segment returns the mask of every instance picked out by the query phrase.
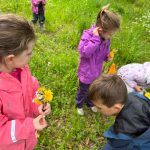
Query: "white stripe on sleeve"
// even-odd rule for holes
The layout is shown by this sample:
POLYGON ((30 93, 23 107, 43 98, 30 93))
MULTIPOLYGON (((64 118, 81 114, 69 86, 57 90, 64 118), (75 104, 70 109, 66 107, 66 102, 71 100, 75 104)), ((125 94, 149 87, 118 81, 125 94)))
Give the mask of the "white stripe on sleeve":
POLYGON ((15 126, 16 122, 17 121, 13 120, 11 122, 11 138, 13 142, 13 143, 17 142, 15 135, 15 126))

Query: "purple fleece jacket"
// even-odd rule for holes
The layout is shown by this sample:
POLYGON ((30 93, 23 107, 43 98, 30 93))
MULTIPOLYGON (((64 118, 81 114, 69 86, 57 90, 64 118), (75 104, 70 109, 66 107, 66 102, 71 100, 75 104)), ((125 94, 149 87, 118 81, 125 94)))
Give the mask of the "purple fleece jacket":
POLYGON ((80 60, 78 70, 78 77, 81 82, 86 84, 90 84, 99 76, 102 71, 102 65, 103 61, 107 61, 107 55, 109 54, 110 40, 105 40, 102 38, 98 36, 93 35, 93 29, 97 26, 93 25, 90 29, 86 30, 84 30, 83 34, 80 41, 78 49, 80 54, 80 60))

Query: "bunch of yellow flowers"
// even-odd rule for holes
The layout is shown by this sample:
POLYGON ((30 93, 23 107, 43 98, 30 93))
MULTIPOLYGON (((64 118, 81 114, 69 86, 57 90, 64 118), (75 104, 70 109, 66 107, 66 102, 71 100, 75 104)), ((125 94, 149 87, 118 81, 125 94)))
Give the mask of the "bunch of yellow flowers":
POLYGON ((45 87, 41 87, 37 90, 36 94, 36 98, 34 99, 35 103, 39 104, 43 104, 44 105, 49 102, 51 102, 53 97, 53 92, 52 94, 51 90, 47 90, 45 87))

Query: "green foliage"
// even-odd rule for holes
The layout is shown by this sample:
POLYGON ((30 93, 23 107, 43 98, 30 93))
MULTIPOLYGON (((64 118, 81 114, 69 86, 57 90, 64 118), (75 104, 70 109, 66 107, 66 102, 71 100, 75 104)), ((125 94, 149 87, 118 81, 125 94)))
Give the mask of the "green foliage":
MULTIPOLYGON (((66 149, 81 150, 95 150, 102 146, 106 141, 102 136, 103 132, 113 123, 114 118, 107 118, 99 114, 93 114, 90 110, 85 107, 86 116, 82 117, 77 115, 75 105, 75 96, 78 83, 76 74, 79 58, 77 47, 83 30, 87 29, 95 22, 97 14, 102 6, 109 3, 112 10, 117 12, 121 17, 122 22, 120 31, 112 38, 111 49, 115 48, 119 49, 113 61, 119 67, 127 63, 138 62, 142 63, 149 60, 150 53, 149 49, 150 17, 150 4, 149 0, 129 0, 125 1, 121 0, 116 1, 114 0, 60 0, 47 0, 46 9, 46 24, 45 22, 46 32, 41 32, 37 24, 35 27, 37 39, 34 51, 34 55, 30 65, 33 75, 37 77, 41 85, 51 89, 54 94, 54 98, 51 104, 52 106, 52 112, 48 120, 49 126, 46 130, 42 131, 39 140, 36 150, 62 150, 66 149)), ((30 0, 5 0, 0 0, 1 13, 15 13, 24 16, 30 20, 31 20, 32 16, 30 0)), ((105 71, 109 67, 112 61, 105 66, 105 71)))

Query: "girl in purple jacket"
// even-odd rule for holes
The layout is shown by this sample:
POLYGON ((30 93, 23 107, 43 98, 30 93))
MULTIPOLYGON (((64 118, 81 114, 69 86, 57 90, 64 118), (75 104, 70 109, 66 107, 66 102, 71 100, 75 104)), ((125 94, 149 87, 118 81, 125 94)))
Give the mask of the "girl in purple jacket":
POLYGON ((45 19, 44 13, 45 9, 46 0, 34 0, 30 1, 32 2, 32 7, 33 17, 32 21, 35 25, 37 21, 39 18, 39 23, 41 31, 45 30, 44 29, 44 26, 43 26, 45 19))
POLYGON ((83 106, 84 102, 89 107, 90 107, 93 112, 97 112, 96 106, 95 108, 93 104, 88 98, 88 93, 89 85, 101 74, 103 61, 106 61, 110 59, 109 52, 110 42, 110 38, 113 34, 119 30, 120 26, 120 20, 118 16, 114 13, 108 10, 108 6, 106 6, 99 12, 97 17, 96 24, 94 25, 89 29, 84 31, 80 41, 78 49, 79 49, 80 56, 80 60, 78 68, 78 71, 79 85, 76 96, 76 103, 77 111, 79 115, 84 115, 83 106))

